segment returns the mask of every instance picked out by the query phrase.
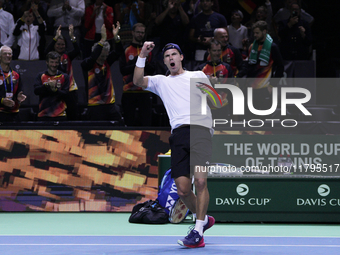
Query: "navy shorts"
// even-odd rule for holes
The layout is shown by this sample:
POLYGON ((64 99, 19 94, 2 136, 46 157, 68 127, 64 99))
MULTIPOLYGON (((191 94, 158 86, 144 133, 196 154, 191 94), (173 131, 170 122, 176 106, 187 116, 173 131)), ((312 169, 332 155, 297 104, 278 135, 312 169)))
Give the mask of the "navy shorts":
POLYGON ((209 129, 201 126, 190 125, 192 126, 185 126, 174 129, 173 132, 169 138, 169 140, 171 151, 171 168, 172 178, 176 178, 181 176, 185 176, 190 177, 191 170, 193 170, 195 166, 208 166, 210 163, 212 152, 212 137, 209 129))

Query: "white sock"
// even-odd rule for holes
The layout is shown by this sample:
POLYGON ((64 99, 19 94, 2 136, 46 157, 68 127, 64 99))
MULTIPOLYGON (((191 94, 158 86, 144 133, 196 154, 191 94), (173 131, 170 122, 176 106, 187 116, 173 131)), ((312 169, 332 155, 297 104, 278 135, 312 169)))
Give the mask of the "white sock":
MULTIPOLYGON (((209 216, 205 215, 204 224, 205 226, 208 222, 208 217, 209 216)), ((196 213, 193 213, 194 218, 197 219, 196 213)))
POLYGON ((208 222, 208 217, 209 216, 205 215, 204 224, 205 226, 208 222))
POLYGON ((194 230, 196 230, 202 237, 203 235, 203 226, 205 225, 203 220, 196 220, 196 222, 194 230))

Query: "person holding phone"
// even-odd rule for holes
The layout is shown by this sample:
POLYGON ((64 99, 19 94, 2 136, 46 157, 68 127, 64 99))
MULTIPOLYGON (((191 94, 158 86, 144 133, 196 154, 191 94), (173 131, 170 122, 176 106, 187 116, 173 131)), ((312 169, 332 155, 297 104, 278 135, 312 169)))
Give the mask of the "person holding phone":
POLYGON ((278 34, 281 40, 279 46, 282 55, 284 60, 308 60, 310 53, 310 46, 312 42, 312 38, 311 29, 307 21, 301 19, 301 10, 300 6, 296 3, 292 4, 290 9, 291 13, 290 18, 284 21, 278 23, 279 29, 278 34))

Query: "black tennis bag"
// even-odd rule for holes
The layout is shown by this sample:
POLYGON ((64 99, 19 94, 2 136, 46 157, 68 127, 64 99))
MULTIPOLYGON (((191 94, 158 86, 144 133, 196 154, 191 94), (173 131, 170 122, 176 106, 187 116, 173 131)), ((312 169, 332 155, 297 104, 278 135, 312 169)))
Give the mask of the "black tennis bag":
POLYGON ((169 217, 168 213, 166 212, 165 212, 164 208, 160 206, 158 200, 154 201, 150 200, 143 203, 138 204, 134 206, 131 214, 129 218, 129 222, 131 223, 135 223, 156 224, 162 224, 169 223, 168 217, 169 217))

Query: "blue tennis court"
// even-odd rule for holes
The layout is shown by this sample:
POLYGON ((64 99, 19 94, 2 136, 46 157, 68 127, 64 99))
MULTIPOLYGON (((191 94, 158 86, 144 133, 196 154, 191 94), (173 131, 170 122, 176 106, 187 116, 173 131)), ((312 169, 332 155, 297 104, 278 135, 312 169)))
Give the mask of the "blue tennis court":
POLYGON ((340 238, 306 237, 255 237, 227 236, 205 236, 206 248, 190 249, 184 248, 176 244, 177 239, 183 236, 2 236, 0 242, 1 254, 11 255, 16 254, 101 254, 109 255, 110 254, 195 254, 295 254, 339 254, 340 242, 340 238))
POLYGON ((184 237, 191 223, 188 219, 185 223, 158 225, 132 224, 128 223, 129 213, 88 213, 84 214, 70 213, 59 214, 51 213, 3 213, 0 225, 0 246, 1 254, 7 255, 50 254, 79 254, 83 255, 136 254, 259 254, 339 254, 340 244, 340 227, 336 225, 314 224, 252 224, 218 223, 206 233, 205 238, 206 247, 194 249, 183 248, 177 244, 177 240, 184 237))

